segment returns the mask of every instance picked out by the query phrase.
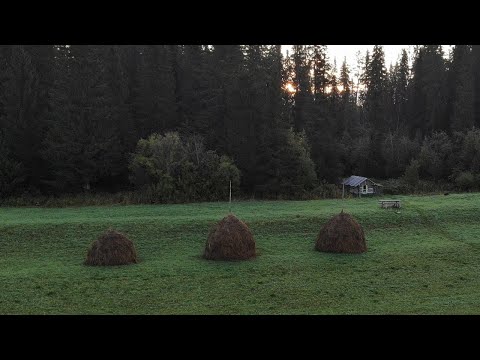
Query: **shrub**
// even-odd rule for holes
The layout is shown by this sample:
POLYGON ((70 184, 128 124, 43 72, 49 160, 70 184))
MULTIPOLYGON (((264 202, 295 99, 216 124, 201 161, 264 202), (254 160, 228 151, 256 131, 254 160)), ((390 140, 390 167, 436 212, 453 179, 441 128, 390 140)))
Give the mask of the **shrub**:
POLYGON ((412 190, 416 188, 418 184, 420 179, 419 176, 419 171, 420 165, 418 161, 416 160, 412 160, 406 169, 403 178, 404 181, 412 190))
POLYGON ((131 172, 130 180, 141 193, 140 197, 146 202, 167 202, 213 200, 227 199, 229 190, 229 182, 232 181, 232 190, 237 191, 240 183, 240 172, 231 159, 226 156, 219 156, 216 152, 205 149, 201 138, 193 137, 184 142, 177 133, 166 133, 165 135, 153 134, 147 139, 141 139, 138 143, 136 152, 132 156, 129 167, 131 172))
POLYGON ((475 175, 468 171, 464 171, 466 172, 462 172, 455 178, 455 182, 458 187, 462 190, 469 190, 473 189, 476 185, 476 180, 475 175))
POLYGON ((419 157, 420 170, 425 175, 435 180, 444 179, 450 174, 452 166, 451 167, 453 145, 449 136, 444 131, 433 133, 431 136, 426 138, 422 145, 419 157))
POLYGON ((401 179, 390 179, 382 181, 383 189, 383 193, 387 195, 397 195, 408 194, 413 192, 413 190, 408 184, 405 180, 400 178, 401 179))
MULTIPOLYGON (((341 198, 342 194, 342 189, 338 186, 334 184, 330 184, 324 181, 323 181, 310 193, 312 194, 312 198, 316 199, 335 198, 341 198)), ((345 196, 348 197, 349 195, 347 191, 346 190, 345 196)))
POLYGON ((11 157, 5 142, 5 137, 0 131, 0 196, 4 196, 9 195, 13 193, 17 190, 19 186, 24 180, 23 169, 22 164, 18 163, 11 157))
POLYGON ((465 169, 469 169, 471 172, 476 173, 480 172, 480 129, 471 129, 466 135, 464 139, 462 148, 461 153, 461 160, 463 163, 465 169))
POLYGON ((303 192, 303 190, 312 190, 314 187, 317 180, 315 169, 315 165, 310 157, 309 148, 306 139, 306 135, 303 133, 296 133, 290 129, 286 134, 286 141, 279 154, 280 166, 279 168, 280 188, 285 189, 287 193, 303 192))

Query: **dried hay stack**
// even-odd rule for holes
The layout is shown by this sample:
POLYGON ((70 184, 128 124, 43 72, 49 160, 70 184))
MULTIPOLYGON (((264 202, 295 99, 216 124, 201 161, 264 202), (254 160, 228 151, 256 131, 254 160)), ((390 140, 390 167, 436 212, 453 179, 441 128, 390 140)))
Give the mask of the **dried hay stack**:
POLYGON ((84 265, 101 266, 124 265, 135 263, 137 263, 137 257, 136 250, 132 241, 130 240, 124 235, 114 230, 109 230, 105 233, 93 243, 88 251, 84 265))
POLYGON ((343 211, 329 220, 320 231, 316 241, 315 248, 317 251, 339 253, 362 253, 367 251, 367 247, 363 229, 353 217, 343 211))
POLYGON ((210 232, 207 240, 204 255, 205 258, 211 260, 245 260, 256 256, 256 246, 254 238, 247 225, 232 214, 230 214, 219 222, 210 232))

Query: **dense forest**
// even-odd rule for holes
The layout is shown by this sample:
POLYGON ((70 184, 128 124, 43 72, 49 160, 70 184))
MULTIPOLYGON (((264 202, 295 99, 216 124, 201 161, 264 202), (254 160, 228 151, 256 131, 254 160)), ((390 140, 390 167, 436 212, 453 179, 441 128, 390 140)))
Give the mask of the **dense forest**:
POLYGON ((295 45, 285 57, 279 45, 0 45, 0 196, 7 197, 131 191, 142 192, 159 201, 187 201, 220 199, 224 197, 230 180, 238 194, 249 196, 333 196, 338 180, 352 174, 366 176, 412 192, 424 184, 448 183, 461 190, 475 189, 480 179, 480 45, 456 45, 445 55, 441 45, 415 45, 411 62, 405 49, 396 63, 387 68, 382 45, 374 46, 373 51, 360 58, 354 70, 327 58, 327 45, 295 45))

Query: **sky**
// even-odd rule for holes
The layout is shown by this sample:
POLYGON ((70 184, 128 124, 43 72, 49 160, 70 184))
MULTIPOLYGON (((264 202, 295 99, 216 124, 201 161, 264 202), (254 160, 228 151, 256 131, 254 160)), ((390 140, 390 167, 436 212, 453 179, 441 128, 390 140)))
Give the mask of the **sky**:
MULTIPOLYGON (((373 49, 374 45, 328 45, 327 48, 329 57, 332 64, 335 57, 337 62, 337 67, 340 67, 343 61, 346 56, 348 66, 349 65, 351 69, 356 66, 356 53, 360 51, 363 58, 368 49, 371 53, 373 49)), ((383 45, 385 54, 385 63, 387 68, 389 68, 390 64, 395 64, 398 58, 401 54, 402 49, 409 51, 409 45, 383 45)), ((413 45, 411 50, 413 53, 413 45)))

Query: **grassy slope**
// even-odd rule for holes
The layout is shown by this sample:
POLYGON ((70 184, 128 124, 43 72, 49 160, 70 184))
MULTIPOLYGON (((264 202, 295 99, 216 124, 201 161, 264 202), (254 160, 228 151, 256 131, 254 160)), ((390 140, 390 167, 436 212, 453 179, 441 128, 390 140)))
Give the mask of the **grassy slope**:
POLYGON ((206 261, 200 258, 209 227, 225 215, 229 205, 214 203, 179 205, 96 207, 56 209, 24 208, 0 208, 0 314, 411 314, 451 314, 480 313, 480 223, 480 193, 448 196, 401 197, 404 207, 400 212, 378 208, 378 198, 345 200, 257 202, 243 202, 234 204, 234 212, 249 224, 255 236, 260 256, 255 260, 231 263, 206 261), (318 253, 313 250, 314 240, 322 224, 342 208, 354 215, 365 228, 370 251, 361 255, 341 255, 318 253), (110 226, 126 233, 136 244, 141 263, 126 267, 96 268, 83 266, 82 262, 88 246, 100 233, 110 226))

